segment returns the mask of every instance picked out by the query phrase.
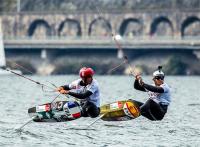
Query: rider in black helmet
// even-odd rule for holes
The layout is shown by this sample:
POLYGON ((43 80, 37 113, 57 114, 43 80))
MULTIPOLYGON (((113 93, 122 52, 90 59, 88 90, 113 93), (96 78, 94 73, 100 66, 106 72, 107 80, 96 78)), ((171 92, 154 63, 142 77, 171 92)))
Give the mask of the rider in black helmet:
POLYGON ((149 119, 150 120, 162 120, 167 111, 168 105, 169 105, 171 101, 170 90, 169 86, 164 82, 165 75, 163 71, 162 70, 162 66, 159 66, 157 70, 153 73, 153 78, 154 84, 150 85, 145 83, 140 75, 136 75, 134 84, 134 88, 141 91, 147 92, 149 96, 149 99, 144 103, 140 103, 142 102, 135 101, 140 107, 141 111, 141 115, 149 119))

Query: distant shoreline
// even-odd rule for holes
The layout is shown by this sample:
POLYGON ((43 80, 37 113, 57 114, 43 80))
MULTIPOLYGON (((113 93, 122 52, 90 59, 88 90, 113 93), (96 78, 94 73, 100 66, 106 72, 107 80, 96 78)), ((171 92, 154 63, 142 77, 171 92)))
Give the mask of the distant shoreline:
MULTIPOLYGON (((119 75, 130 74, 130 69, 128 65, 124 64, 120 66, 119 65, 123 63, 123 59, 119 59, 115 57, 103 56, 90 56, 86 57, 76 56, 68 56, 66 55, 52 60, 48 59, 44 60, 28 59, 22 57, 16 58, 11 58, 7 59, 12 62, 8 62, 7 61, 7 66, 13 69, 19 69, 16 65, 12 63, 15 62, 21 65, 30 70, 33 74, 46 75, 58 75, 73 74, 77 74, 80 68, 84 66, 92 67, 95 71, 96 74, 101 75, 119 75), (113 72, 109 72, 112 68, 113 72), (113 69, 118 66, 118 68, 113 69)), ((134 57, 128 57, 131 66, 135 68, 137 71, 141 72, 145 75, 151 75, 153 71, 157 68, 158 65, 162 65, 164 72, 168 75, 200 75, 200 61, 195 54, 186 52, 184 53, 168 53, 162 54, 164 53, 148 53, 140 54, 134 57)), ((30 74, 26 70, 20 69, 24 74, 30 74)))

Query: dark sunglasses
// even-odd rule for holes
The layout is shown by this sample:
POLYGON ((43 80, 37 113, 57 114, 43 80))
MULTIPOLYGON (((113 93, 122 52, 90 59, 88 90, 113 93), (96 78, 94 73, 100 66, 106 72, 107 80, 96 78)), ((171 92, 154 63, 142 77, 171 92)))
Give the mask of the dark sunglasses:
POLYGON ((154 78, 153 76, 153 79, 162 80, 165 78, 159 76, 155 76, 154 78))

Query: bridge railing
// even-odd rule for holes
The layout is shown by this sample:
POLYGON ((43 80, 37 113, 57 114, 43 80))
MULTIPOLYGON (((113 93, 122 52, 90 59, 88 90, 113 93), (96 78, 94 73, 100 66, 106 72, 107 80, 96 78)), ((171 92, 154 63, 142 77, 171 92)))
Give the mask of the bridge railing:
MULTIPOLYGON (((66 36, 68 37, 52 36, 38 37, 20 36, 4 36, 4 40, 7 41, 32 41, 36 42, 51 41, 56 41, 60 42, 64 41, 68 42, 69 41, 81 42, 86 41, 95 41, 100 42, 104 41, 106 42, 109 40, 113 40, 113 37, 109 36, 86 36, 80 37, 76 36, 74 37, 66 36)), ((180 41, 184 42, 191 41, 200 41, 200 36, 187 36, 183 38, 171 36, 136 36, 126 37, 120 36, 120 38, 118 41, 122 42, 127 41, 127 42, 136 40, 137 41, 157 41, 161 40, 166 41, 180 41)))
MULTIPOLYGON (((8 37, 4 38, 5 47, 10 48, 64 48, 89 47, 93 47, 93 48, 97 47, 116 48, 115 42, 114 42, 113 38, 108 36, 100 37, 60 37, 52 36, 54 37, 40 38, 40 39, 32 37, 8 37)), ((193 48, 197 48, 200 49, 200 37, 196 37, 192 36, 184 38, 175 38, 171 36, 165 36, 161 37, 155 36, 150 37, 148 36, 143 36, 139 37, 132 37, 134 38, 126 37, 121 37, 123 38, 117 41, 125 48, 144 47, 163 47, 168 46, 181 47, 185 46, 193 48)))

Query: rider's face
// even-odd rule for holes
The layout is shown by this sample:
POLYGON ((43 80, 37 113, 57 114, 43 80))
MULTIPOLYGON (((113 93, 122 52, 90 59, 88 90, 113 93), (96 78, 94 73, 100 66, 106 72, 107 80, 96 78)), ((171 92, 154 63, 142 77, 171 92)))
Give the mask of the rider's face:
POLYGON ((159 85, 163 84, 163 80, 159 79, 158 79, 154 77, 153 80, 156 86, 161 86, 159 85))
POLYGON ((82 81, 86 84, 91 84, 93 79, 92 77, 84 77, 83 79, 82 77, 82 81))

